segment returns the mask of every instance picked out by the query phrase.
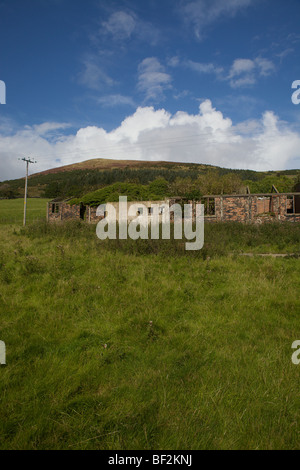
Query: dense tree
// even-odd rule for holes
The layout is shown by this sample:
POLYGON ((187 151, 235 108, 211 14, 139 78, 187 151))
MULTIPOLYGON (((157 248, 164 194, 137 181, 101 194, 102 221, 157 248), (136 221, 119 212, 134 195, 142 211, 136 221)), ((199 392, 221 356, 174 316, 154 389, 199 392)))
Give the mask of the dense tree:
MULTIPOLYGON (((257 172, 250 170, 232 170, 224 168, 212 167, 207 165, 162 163, 158 166, 150 166, 150 161, 138 167, 113 168, 107 169, 76 169, 54 173, 39 174, 30 176, 28 181, 29 189, 34 187, 34 194, 50 198, 61 198, 80 197, 86 194, 116 183, 129 183, 143 185, 155 185, 149 187, 149 194, 180 196, 195 200, 201 195, 235 193, 243 191, 248 184, 252 193, 259 192, 270 192, 273 184, 282 192, 292 191, 295 184, 296 177, 300 174, 300 170, 288 170, 280 172, 257 172)), ((0 184, 0 190, 5 185, 9 185, 5 189, 13 192, 0 197, 9 197, 13 194, 20 196, 24 193, 24 179, 18 179, 4 182, 0 184)))
POLYGON ((278 176, 272 175, 266 175, 262 180, 254 182, 249 180, 244 182, 245 184, 249 186, 251 193, 270 193, 272 190, 272 185, 274 185, 279 192, 292 192, 295 184, 295 179, 285 175, 278 176))
POLYGON ((0 198, 11 199, 17 198, 18 194, 15 190, 11 189, 11 187, 7 184, 5 184, 0 187, 0 198))

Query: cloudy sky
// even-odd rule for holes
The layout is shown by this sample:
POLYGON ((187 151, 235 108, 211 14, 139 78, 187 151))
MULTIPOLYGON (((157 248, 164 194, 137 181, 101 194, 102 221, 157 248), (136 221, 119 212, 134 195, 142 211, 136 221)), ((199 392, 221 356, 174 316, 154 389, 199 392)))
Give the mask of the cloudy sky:
POLYGON ((4 101, 4 82, 6 86, 5 104, 0 104, 0 181, 24 176, 24 162, 17 160, 25 156, 35 158, 38 163, 30 166, 31 173, 54 167, 94 158, 177 161, 207 163, 232 168, 248 168, 258 170, 274 170, 300 168, 300 105, 292 103, 293 82, 300 79, 300 0, 85 0, 0 0, 0 103, 4 101))

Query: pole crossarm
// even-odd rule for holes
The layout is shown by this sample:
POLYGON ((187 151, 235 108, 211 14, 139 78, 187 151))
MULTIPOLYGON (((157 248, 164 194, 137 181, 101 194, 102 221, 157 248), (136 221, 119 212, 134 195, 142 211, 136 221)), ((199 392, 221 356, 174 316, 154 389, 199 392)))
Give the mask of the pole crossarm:
POLYGON ((33 160, 29 159, 31 158, 25 158, 25 157, 20 160, 30 163, 37 163, 37 161, 33 160))

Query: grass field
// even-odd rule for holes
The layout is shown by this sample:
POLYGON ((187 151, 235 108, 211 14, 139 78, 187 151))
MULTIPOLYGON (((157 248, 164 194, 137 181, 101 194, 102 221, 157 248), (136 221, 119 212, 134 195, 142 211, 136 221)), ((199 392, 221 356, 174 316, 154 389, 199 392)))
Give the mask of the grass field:
POLYGON ((243 251, 256 253, 273 252, 299 253, 300 227, 293 224, 255 227, 225 224, 206 227, 205 245, 201 252, 183 252, 181 243, 153 241, 102 242, 96 238, 95 228, 78 223, 55 226, 38 223, 23 230, 15 225, 1 224, 0 229, 0 340, 6 341, 7 366, 0 366, 0 449, 187 449, 299 449, 299 367, 291 362, 293 340, 300 339, 299 324, 300 305, 299 292, 300 259, 296 256, 281 258, 242 257, 237 254, 243 251))
MULTIPOLYGON (((5 199, 0 201, 0 224, 23 224, 24 200, 20 198, 21 199, 15 199, 9 200, 5 199)), ((46 219, 46 210, 48 199, 28 198, 27 203, 27 213, 26 218, 28 223, 39 220, 40 218, 46 219)))

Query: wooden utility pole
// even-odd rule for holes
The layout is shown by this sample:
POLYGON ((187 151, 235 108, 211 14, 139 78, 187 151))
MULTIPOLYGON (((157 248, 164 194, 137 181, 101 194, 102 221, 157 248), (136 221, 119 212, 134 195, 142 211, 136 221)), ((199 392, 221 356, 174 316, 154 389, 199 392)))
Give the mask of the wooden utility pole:
POLYGON ((27 225, 26 224, 26 218, 27 200, 27 196, 28 178, 28 169, 29 163, 38 163, 35 161, 33 161, 29 158, 25 158, 25 157, 20 160, 27 162, 26 163, 26 172, 25 185, 24 204, 24 211, 23 222, 23 226, 27 225))

